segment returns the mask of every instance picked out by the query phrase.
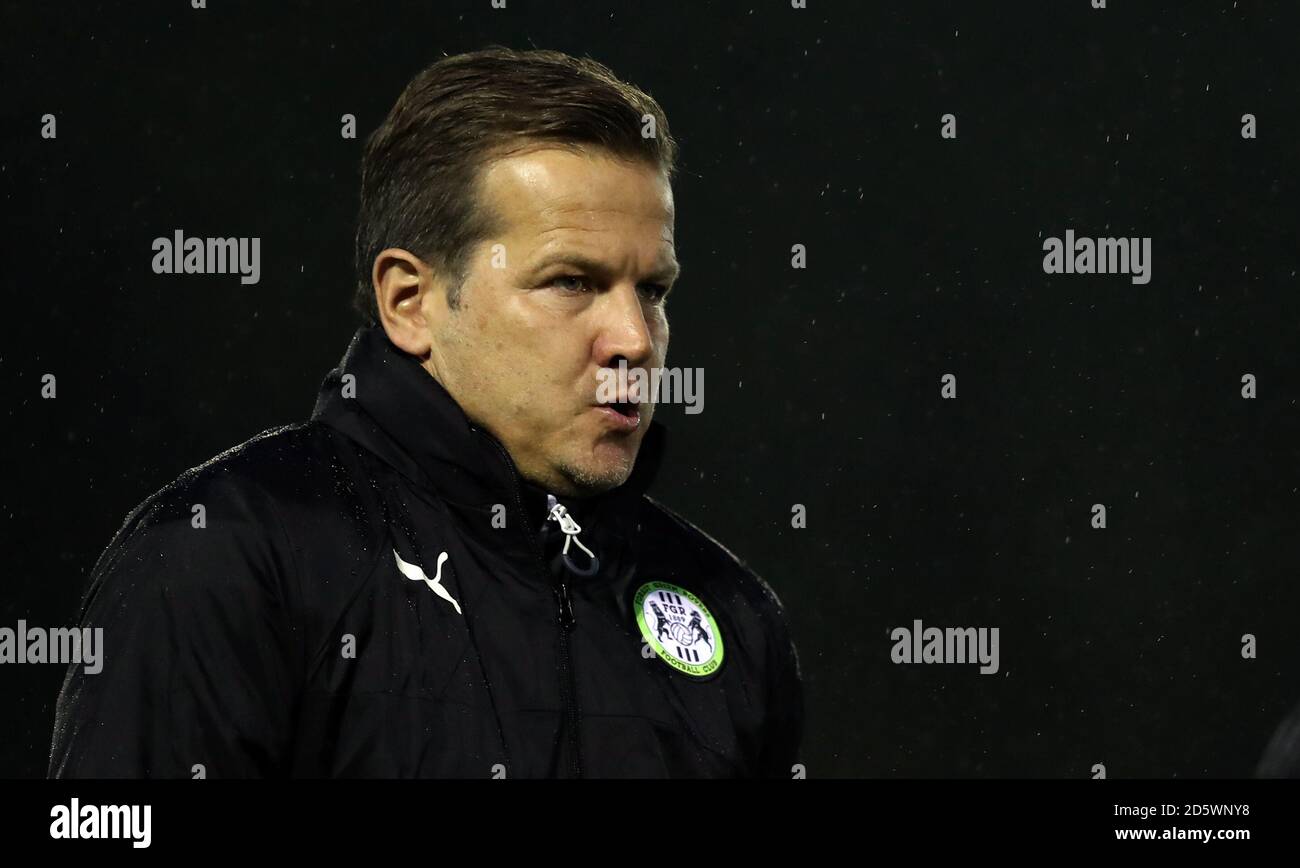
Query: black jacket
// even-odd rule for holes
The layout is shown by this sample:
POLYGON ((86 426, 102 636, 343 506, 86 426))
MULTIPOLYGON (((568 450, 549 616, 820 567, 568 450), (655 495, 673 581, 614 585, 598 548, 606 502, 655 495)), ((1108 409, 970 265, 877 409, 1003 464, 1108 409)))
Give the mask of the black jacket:
POLYGON ((629 482, 595 499, 554 501, 521 479, 502 444, 470 420, 437 382, 375 327, 359 330, 338 368, 324 380, 311 421, 268 431, 188 472, 134 509, 98 562, 81 613, 81 625, 104 628, 102 672, 70 665, 57 706, 49 774, 62 777, 175 776, 532 777, 790 776, 801 738, 803 699, 799 665, 779 601, 769 587, 722 546, 643 494, 663 454, 664 430, 652 423, 629 482), (576 543, 560 554, 574 520, 594 563, 576 543))

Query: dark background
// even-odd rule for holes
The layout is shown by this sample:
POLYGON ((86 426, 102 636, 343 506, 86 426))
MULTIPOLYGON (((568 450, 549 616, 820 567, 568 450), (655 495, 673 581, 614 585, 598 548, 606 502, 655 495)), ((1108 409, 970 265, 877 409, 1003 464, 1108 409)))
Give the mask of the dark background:
MULTIPOLYGON (((1249 776, 1273 730, 1300 695, 1297 361, 1297 26, 1291 3, 1111 4, 1095 11, 1087 0, 999 3, 724 2, 462 2, 298 3, 4 4, 3 71, 4 340, 0 364, 5 444, 0 509, 4 572, 0 627, 72 625, 90 567, 131 508, 184 470, 264 429, 303 419, 355 327, 349 304, 359 148, 410 77, 437 57, 494 43, 591 54, 659 99, 683 148, 676 237, 685 275, 671 302, 671 365, 705 368, 705 412, 662 408, 674 450, 654 492, 745 558, 783 597, 800 650, 809 701, 804 756, 810 776, 1090 777, 1096 762, 1112 777, 1249 776), (191 236, 261 236, 262 282, 244 287, 235 275, 154 276, 150 242, 179 228, 191 236), (1083 236, 1152 236, 1152 279, 1043 274, 1041 240, 1072 228, 1083 236), (930 626, 999 626, 1001 668, 893 665, 889 629, 920 619, 930 626), (958 400, 940 400, 942 374, 958 376, 958 400), (57 375, 58 399, 40 399, 42 373, 57 375), (808 245, 808 269, 789 267, 793 243, 808 245), (1241 659, 1241 635, 1258 636, 1258 660, 1241 659), (958 139, 939 138, 943 113, 957 115, 958 139), (342 114, 357 115, 358 139, 339 137, 342 114), (1258 116, 1258 139, 1240 138, 1244 112, 1258 116), (1106 504, 1109 527, 1092 530, 1090 506, 1106 504), (39 137, 44 113, 57 115, 58 139, 39 137), (1240 397, 1245 372, 1258 377, 1259 399, 1240 397), (794 503, 807 505, 807 529, 790 528, 794 503)), ((0 776, 44 775, 61 665, 0 666, 0 776)))

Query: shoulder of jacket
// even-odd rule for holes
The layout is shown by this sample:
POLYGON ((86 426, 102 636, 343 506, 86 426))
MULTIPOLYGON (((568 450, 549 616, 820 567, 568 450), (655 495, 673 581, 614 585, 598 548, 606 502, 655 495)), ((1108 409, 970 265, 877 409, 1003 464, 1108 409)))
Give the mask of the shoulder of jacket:
POLYGON ((355 455, 345 437, 322 423, 309 421, 269 429, 185 471, 131 510, 104 554, 110 555, 139 533, 166 533, 168 528, 206 527, 221 531, 208 535, 211 545, 229 545, 233 539, 256 542, 284 553, 286 566, 296 563, 305 572, 316 569, 318 564, 338 561, 338 551, 374 552, 382 524, 371 521, 364 503, 364 485, 356 470, 361 458, 355 455))
POLYGON ((134 508, 95 564, 90 594, 98 583, 124 563, 138 565, 159 556, 180 560, 188 569, 146 572, 183 589, 187 581, 196 588, 212 580, 214 569, 221 584, 270 587, 308 628, 307 642, 317 642, 383 558, 384 522, 376 520, 365 458, 343 434, 319 422, 309 421, 270 429, 185 471, 134 508))
POLYGON ((785 611, 782 602, 772 587, 744 561, 715 538, 673 510, 648 495, 642 494, 642 500, 652 515, 656 515, 668 526, 673 527, 681 540, 686 542, 698 556, 721 565, 728 577, 734 579, 745 597, 768 615, 784 621, 785 611))
POLYGON ((330 447, 327 431, 314 423, 296 423, 267 430, 188 469, 137 505, 128 516, 124 526, 158 523, 178 516, 179 509, 188 521, 195 505, 203 505, 206 511, 211 507, 257 512, 274 501, 302 497, 327 483, 322 471, 328 468, 330 447))

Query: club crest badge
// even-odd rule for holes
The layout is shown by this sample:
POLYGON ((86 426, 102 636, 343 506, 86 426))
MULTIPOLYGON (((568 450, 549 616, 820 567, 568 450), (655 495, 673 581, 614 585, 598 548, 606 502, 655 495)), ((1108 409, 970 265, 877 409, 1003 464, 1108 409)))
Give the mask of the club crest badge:
POLYGON ((641 585, 634 597, 634 613, 643 638, 659 658, 680 672, 702 678, 712 675, 722 665, 724 653, 723 639, 714 618, 702 601, 692 593, 672 583, 656 581, 641 585))

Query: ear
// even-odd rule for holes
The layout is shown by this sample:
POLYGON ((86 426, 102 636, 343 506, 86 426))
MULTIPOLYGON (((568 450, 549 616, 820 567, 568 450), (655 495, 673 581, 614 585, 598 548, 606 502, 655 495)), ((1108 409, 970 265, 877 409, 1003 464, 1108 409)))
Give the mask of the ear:
POLYGON ((375 260, 372 271, 372 283, 375 289, 379 320, 393 344, 404 351, 422 360, 428 357, 431 349, 432 333, 438 324, 430 319, 447 313, 445 292, 426 263, 409 251, 399 248, 389 248, 380 252, 375 260))

